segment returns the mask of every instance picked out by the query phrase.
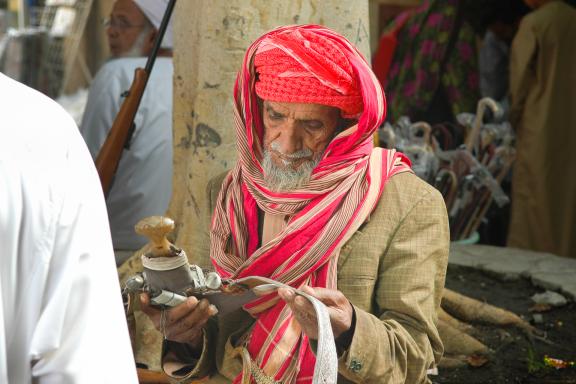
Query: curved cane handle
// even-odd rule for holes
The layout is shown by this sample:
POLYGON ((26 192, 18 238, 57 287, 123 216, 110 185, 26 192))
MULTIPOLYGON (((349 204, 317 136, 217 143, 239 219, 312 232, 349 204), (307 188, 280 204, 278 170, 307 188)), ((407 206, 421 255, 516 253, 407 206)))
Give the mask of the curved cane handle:
POLYGON ((490 108, 495 115, 501 115, 502 109, 494 100, 488 97, 484 97, 478 102, 477 107, 477 111, 475 116, 474 123, 472 130, 465 139, 465 143, 466 147, 469 152, 476 148, 476 144, 479 136, 483 120, 484 114, 486 108, 490 108))

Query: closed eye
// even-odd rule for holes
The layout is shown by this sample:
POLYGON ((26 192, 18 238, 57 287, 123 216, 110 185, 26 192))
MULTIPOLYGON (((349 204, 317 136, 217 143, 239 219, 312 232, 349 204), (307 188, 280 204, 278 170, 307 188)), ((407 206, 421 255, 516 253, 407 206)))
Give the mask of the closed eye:
POLYGON ((267 114, 269 119, 278 121, 284 118, 284 115, 274 110, 269 106, 267 106, 266 109, 267 114))
POLYGON ((323 123, 321 121, 317 120, 304 120, 303 123, 306 128, 310 129, 315 130, 319 129, 323 127, 323 123))
POLYGON ((285 117, 281 114, 277 113, 273 111, 269 113, 269 118, 272 120, 280 120, 284 118, 285 117))

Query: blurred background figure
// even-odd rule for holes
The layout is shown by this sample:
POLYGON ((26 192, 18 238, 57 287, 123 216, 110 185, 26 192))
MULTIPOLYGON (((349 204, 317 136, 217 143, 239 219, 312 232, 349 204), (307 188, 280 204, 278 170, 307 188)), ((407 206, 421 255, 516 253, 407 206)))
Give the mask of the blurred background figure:
POLYGON ((473 111, 480 96, 478 76, 478 63, 474 30, 466 19, 462 0, 425 0, 422 5, 399 15, 389 28, 393 29, 396 23, 404 22, 397 35, 397 44, 387 76, 383 81, 388 103, 388 121, 395 121, 401 116, 407 116, 413 121, 424 120, 431 124, 455 120, 457 113, 473 111))
POLYGON ((35 383, 136 383, 137 379, 115 266, 104 201, 94 165, 71 117, 52 100, 0 73, 0 105, 4 106, 2 138, 0 142, 0 248, 2 264, 0 271, 0 383, 12 384, 35 383))
MULTIPOLYGON (((465 0, 465 7, 466 17, 474 29, 480 42, 478 50, 478 61, 479 81, 481 97, 489 97, 498 102, 503 111, 498 120, 507 121, 509 117, 510 101, 510 75, 510 46, 519 26, 522 17, 532 10, 521 0, 465 0)), ((510 218, 510 204, 499 206, 493 204, 486 214, 486 224, 479 227, 480 241, 487 244, 505 246, 507 241, 507 235, 510 218)), ((506 195, 510 197, 511 183, 511 172, 501 181, 501 186, 506 195)))
POLYGON ((522 17, 531 10, 522 0, 467 0, 466 5, 466 12, 471 23, 482 41, 479 51, 479 61, 480 89, 482 97, 489 97, 500 103, 504 110, 503 118, 508 117, 509 105, 509 75, 510 47, 522 17))
POLYGON ((512 46, 510 71, 511 89, 511 121, 517 133, 517 149, 518 157, 514 167, 512 187, 512 213, 508 241, 509 246, 549 252, 568 257, 576 257, 576 177, 576 70, 576 10, 562 1, 538 0, 524 1, 535 10, 523 19, 512 46))
MULTIPOLYGON (((172 23, 170 22, 141 101, 138 112, 134 120, 135 128, 129 147, 124 150, 113 184, 106 200, 116 259, 118 266, 145 243, 147 239, 134 233, 134 225, 144 217, 164 214, 168 207, 172 192, 172 92, 173 86, 172 39, 172 23)), ((100 69, 90 88, 87 105, 80 129, 94 159, 97 157, 123 101, 122 94, 130 88, 136 67, 144 68, 151 50, 167 5, 168 0, 117 0, 107 21, 107 36, 113 58, 100 69)))

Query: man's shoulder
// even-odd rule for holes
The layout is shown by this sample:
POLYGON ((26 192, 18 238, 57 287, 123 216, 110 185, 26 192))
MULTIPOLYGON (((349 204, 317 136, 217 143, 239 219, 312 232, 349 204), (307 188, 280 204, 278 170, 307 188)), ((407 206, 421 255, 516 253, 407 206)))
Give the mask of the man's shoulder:
POLYGON ((212 193, 216 193, 217 194, 220 190, 225 178, 229 174, 230 170, 227 170, 209 179, 207 186, 208 190, 212 193))
POLYGON ((403 172, 393 176, 387 181, 378 204, 375 211, 384 211, 388 215, 393 213, 398 215, 399 217, 403 217, 407 214, 418 204, 425 200, 432 204, 444 205, 444 201, 442 196, 438 190, 418 177, 413 172, 403 172))
POLYGON ((4 121, 12 129, 6 129, 3 135, 5 150, 16 150, 17 146, 10 144, 16 142, 25 142, 24 148, 29 149, 31 153, 37 154, 41 153, 48 156, 45 160, 49 161, 58 154, 65 154, 64 150, 69 144, 70 138, 77 133, 77 127, 71 116, 56 102, 43 94, 0 73, 0 87, 3 91, 0 95, 0 104, 11 107, 6 109, 3 115, 4 121), (29 113, 32 105, 35 113, 29 113))
POLYGON ((430 193, 437 191, 435 188, 412 172, 407 171, 396 174, 390 178, 387 182, 385 186, 385 191, 389 186, 399 190, 400 191, 406 193, 411 193, 414 195, 422 195, 430 193))
POLYGON ((132 69, 145 66, 147 59, 144 57, 136 57, 132 58, 116 58, 108 60, 102 67, 102 70, 110 70, 114 69, 116 70, 123 69, 127 68, 132 69))
POLYGON ((533 29, 538 31, 542 31, 549 27, 559 23, 562 24, 566 23, 571 24, 576 16, 576 11, 572 6, 567 4, 562 1, 555 1, 541 7, 538 9, 531 12, 524 16, 521 22, 521 27, 533 29))
POLYGON ((106 62, 98 71, 94 80, 94 82, 103 82, 116 81, 119 79, 124 79, 131 82, 134 76, 134 72, 136 68, 143 68, 146 64, 146 58, 141 57, 137 58, 122 58, 112 59, 106 62))

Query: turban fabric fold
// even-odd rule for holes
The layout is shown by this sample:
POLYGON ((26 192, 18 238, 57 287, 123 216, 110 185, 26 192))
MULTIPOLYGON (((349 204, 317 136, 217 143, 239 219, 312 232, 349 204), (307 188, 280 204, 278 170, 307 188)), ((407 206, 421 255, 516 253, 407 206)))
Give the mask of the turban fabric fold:
MULTIPOLYGON (((235 117, 238 151, 238 162, 224 180, 213 215, 211 230, 211 261, 218 272, 225 278, 238 278, 256 275, 271 278, 296 288, 306 285, 337 289, 336 279, 337 261, 341 248, 367 219, 376 206, 387 180, 395 174, 411 170, 407 158, 396 151, 373 147, 372 135, 385 118, 385 98, 379 83, 365 59, 348 40, 327 28, 315 25, 281 27, 262 36, 248 48, 235 85, 235 117), (309 181, 297 190, 275 192, 266 187, 261 164, 263 125, 257 94, 262 99, 285 102, 317 103, 340 108, 343 116, 356 116, 358 123, 337 134, 326 148, 309 181), (268 242, 260 243, 259 212, 289 217, 286 227, 268 242)), ((243 307, 256 319, 242 353, 243 370, 234 383, 250 382, 249 376, 255 372, 261 372, 284 383, 311 383, 315 360, 308 339, 286 304, 273 293, 254 300, 243 307)))

